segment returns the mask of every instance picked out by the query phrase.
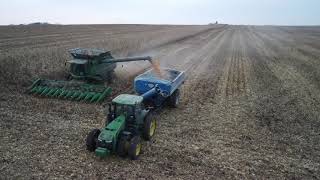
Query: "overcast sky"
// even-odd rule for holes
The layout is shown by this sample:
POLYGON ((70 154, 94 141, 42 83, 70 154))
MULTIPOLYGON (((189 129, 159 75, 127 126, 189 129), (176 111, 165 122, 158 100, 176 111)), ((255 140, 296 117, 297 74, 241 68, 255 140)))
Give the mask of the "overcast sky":
POLYGON ((44 22, 66 24, 108 24, 112 23, 129 24, 206 24, 217 21, 222 23, 235 24, 272 25, 320 25, 320 0, 2 0, 0 7, 0 24, 4 25, 9 24, 19 24, 35 22, 44 22))

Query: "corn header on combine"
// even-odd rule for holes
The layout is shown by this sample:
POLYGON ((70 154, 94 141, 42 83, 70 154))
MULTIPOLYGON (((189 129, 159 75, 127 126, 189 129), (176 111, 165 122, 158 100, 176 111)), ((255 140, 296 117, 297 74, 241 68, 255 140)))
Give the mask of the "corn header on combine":
POLYGON ((84 101, 92 103, 97 102, 102 102, 107 96, 111 94, 112 90, 110 87, 107 87, 103 85, 97 85, 85 83, 77 82, 73 82, 53 80, 45 80, 40 79, 36 80, 28 91, 28 93, 45 97, 59 98, 79 101, 83 100, 84 101))
POLYGON ((147 60, 151 62, 152 58, 148 56, 142 57, 134 57, 120 58, 116 59, 111 55, 110 51, 107 51, 95 49, 88 49, 76 48, 69 51, 73 58, 65 63, 69 68, 67 80, 54 80, 38 79, 33 82, 31 86, 27 89, 27 93, 45 97, 59 98, 72 100, 90 102, 92 103, 97 102, 101 102, 110 95, 112 91, 111 87, 105 86, 103 82, 107 81, 111 82, 117 62, 125 62, 147 60))

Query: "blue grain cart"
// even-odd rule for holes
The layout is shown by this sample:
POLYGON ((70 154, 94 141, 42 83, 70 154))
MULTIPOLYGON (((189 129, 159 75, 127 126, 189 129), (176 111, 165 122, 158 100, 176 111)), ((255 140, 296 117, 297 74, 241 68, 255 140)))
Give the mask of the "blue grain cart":
POLYGON ((156 72, 153 68, 140 75, 135 78, 134 83, 134 88, 137 94, 143 97, 143 101, 145 105, 157 108, 161 106, 166 102, 172 107, 177 107, 179 103, 180 93, 179 89, 186 79, 185 72, 172 69, 167 68, 159 70, 161 72, 156 72))

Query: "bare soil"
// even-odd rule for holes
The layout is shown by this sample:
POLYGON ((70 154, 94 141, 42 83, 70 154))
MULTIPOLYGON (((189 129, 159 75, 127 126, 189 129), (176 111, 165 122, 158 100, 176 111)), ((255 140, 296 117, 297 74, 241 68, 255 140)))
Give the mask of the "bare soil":
MULTIPOLYGON (((4 179, 51 179, 55 178, 118 179, 132 179, 136 178, 149 179, 217 179, 320 179, 320 27, 228 26, 223 25, 207 26, 159 26, 137 25, 95 25, 83 26, 0 27, 1 78, 0 95, 0 177, 4 179), (103 126, 105 117, 105 105, 90 104, 35 97, 24 94, 23 91, 34 77, 39 76, 58 78, 63 76, 63 62, 69 57, 64 51, 75 46, 96 47, 114 50, 117 56, 136 55, 151 55, 160 62, 160 65, 186 71, 188 79, 182 88, 181 105, 175 109, 166 108, 157 116, 158 124, 157 133, 152 141, 143 143, 143 151, 139 160, 134 161, 113 156, 103 159, 98 158, 86 150, 84 141, 88 132, 93 128, 103 126)), ((114 96, 122 92, 131 92, 133 77, 151 66, 147 63, 137 63, 119 65, 116 71, 117 76, 113 85, 115 89, 114 96)))

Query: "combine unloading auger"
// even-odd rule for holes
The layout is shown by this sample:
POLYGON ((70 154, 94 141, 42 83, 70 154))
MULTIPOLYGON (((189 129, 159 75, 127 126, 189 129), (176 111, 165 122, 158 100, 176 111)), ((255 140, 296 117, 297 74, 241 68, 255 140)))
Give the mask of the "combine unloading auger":
POLYGON ((117 62, 122 62, 137 61, 146 60, 151 61, 151 57, 148 56, 144 57, 134 57, 114 59, 110 52, 106 51, 91 49, 82 49, 79 48, 70 50, 73 59, 68 61, 69 65, 69 80, 52 80, 38 79, 27 89, 27 93, 32 94, 39 96, 56 98, 72 100, 79 101, 83 101, 93 103, 98 102, 102 102, 111 94, 112 90, 111 88, 104 85, 103 82, 106 80, 111 80, 117 62), (97 84, 98 81, 101 84, 97 84))

